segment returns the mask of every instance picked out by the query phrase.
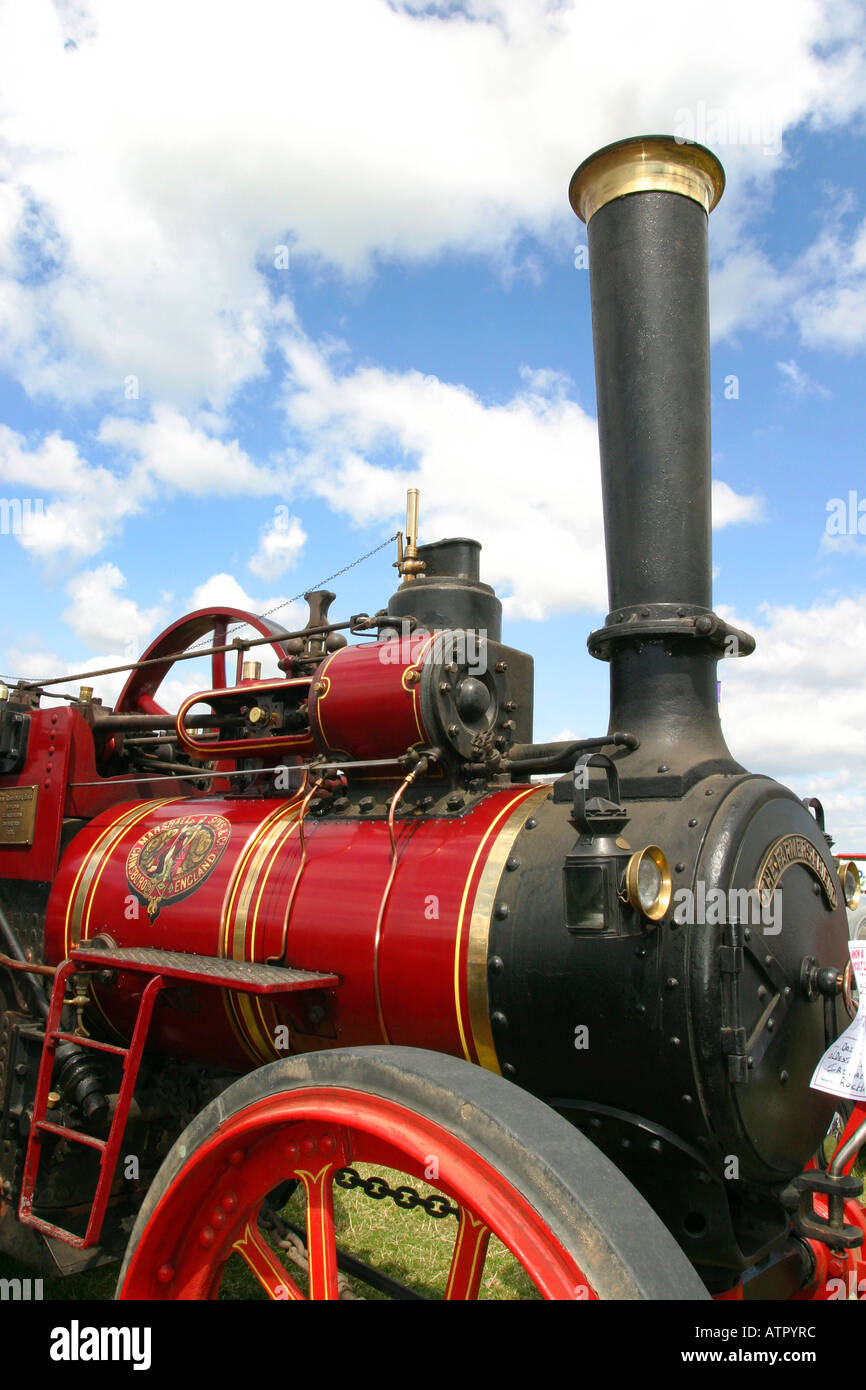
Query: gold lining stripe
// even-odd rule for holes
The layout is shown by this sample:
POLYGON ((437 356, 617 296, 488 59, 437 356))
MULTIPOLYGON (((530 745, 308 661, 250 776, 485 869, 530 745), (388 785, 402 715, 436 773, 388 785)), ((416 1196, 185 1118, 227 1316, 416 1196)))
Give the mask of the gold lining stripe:
MULTIPOLYGON (((455 940, 453 981, 456 1017, 461 1044, 466 1061, 472 1060, 467 1042, 460 999, 460 973, 463 924, 471 884, 480 858, 485 846, 501 820, 518 805, 534 795, 536 801, 549 794, 549 787, 545 785, 539 788, 524 789, 502 807, 486 830, 476 850, 464 887, 459 912, 455 940)), ((486 972, 485 974, 485 995, 486 993, 486 972)))
MULTIPOLYGON (((238 856, 225 890, 218 933, 218 955, 226 960, 234 958, 229 952, 229 932, 234 904, 249 858, 254 851, 262 835, 266 833, 272 821, 285 812, 287 806, 281 805, 252 830, 238 856)), ((256 1068, 261 1064, 262 1059, 247 1041, 243 1034, 243 1029, 235 1007, 235 995, 229 990, 223 988, 220 992, 227 1019, 238 1044, 256 1068)))
POLYGON ((490 922, 504 867, 515 841, 538 804, 550 794, 546 784, 532 792, 513 812, 502 828, 488 855, 477 888, 469 925, 466 972, 470 1027, 474 1046, 480 1065, 492 1071, 500 1073, 490 1022, 487 961, 490 922))
MULTIPOLYGON (((238 861, 225 908, 222 947, 223 957, 238 960, 252 959, 246 952, 246 933, 248 910, 262 866, 274 844, 285 831, 285 819, 298 813, 298 802, 293 800, 281 805, 261 822, 247 842, 238 861)), ((273 1060, 273 1049, 260 1031, 247 995, 224 990, 222 994, 227 1013, 237 1038, 256 1065, 273 1060)))

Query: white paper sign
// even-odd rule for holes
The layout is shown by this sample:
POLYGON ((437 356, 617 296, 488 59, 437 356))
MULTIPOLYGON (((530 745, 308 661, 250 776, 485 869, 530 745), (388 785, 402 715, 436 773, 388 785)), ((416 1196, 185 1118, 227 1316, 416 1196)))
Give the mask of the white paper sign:
POLYGON ((830 1047, 819 1062, 811 1081, 812 1087, 830 1094, 859 1101, 866 1099, 866 1084, 864 1080, 864 1060, 866 1056, 866 941, 849 941, 849 948, 859 995, 859 1005, 857 1015, 846 1030, 830 1047))

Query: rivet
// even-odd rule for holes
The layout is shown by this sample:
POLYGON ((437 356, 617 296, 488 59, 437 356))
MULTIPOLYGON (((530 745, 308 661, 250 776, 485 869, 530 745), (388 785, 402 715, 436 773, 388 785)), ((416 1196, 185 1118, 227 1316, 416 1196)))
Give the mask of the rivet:
POLYGON ((688 821, 688 826, 693 829, 697 824, 697 819, 693 818, 688 821))
POLYGON ((319 1145, 320 1152, 327 1154, 333 1153, 336 1146, 334 1136, 327 1134, 321 1138, 319 1145))
POLYGON ((497 974, 501 973, 504 968, 504 963, 501 957, 494 955, 489 958, 488 965, 488 969, 490 973, 497 974))
POLYGON ((787 1070, 783 1070, 780 1074, 779 1080, 782 1085, 786 1084, 789 1079, 789 1074, 787 1070))
POLYGON ((658 766, 657 771, 660 774, 665 773, 669 771, 669 766, 666 764, 662 764, 658 766))
POLYGON ((520 867, 520 859, 512 855, 506 862, 506 869, 513 872, 520 867))
POLYGON ((679 873, 683 872, 685 868, 685 864, 681 861, 675 865, 675 871, 679 873))
POLYGON ((750 1055, 747 1059, 747 1066, 749 1069, 753 1069, 754 1065, 753 1059, 750 1055))
POLYGON ((156 1273, 156 1279, 159 1284, 166 1285, 171 1282, 174 1276, 174 1268, 170 1264, 166 1263, 159 1267, 156 1273))
POLYGON ((595 1116, 589 1119, 589 1127, 594 1130, 599 1130, 602 1125, 602 1121, 600 1117, 595 1116))
POLYGON ((221 1206, 225 1212, 230 1213, 237 1209, 238 1203, 237 1195, 232 1191, 225 1193, 221 1200, 221 1206))
POLYGON ((492 1024, 498 1028, 505 1029, 508 1027, 508 1021, 506 1015, 500 1011, 497 1011, 492 1014, 491 1019, 492 1024))
POLYGON ((632 1142, 630 1138, 626 1137, 622 1137, 620 1140, 620 1146, 623 1150, 627 1150, 631 1148, 632 1142))
POLYGON ((646 1014, 646 1007, 643 1003, 639 1003, 637 1007, 637 1011, 638 1015, 642 1016, 646 1014))
POLYGON ((669 989, 673 989, 677 987, 679 983, 677 977, 669 977, 666 981, 666 987, 669 989))
POLYGON ((705 796, 711 796, 714 794, 714 790, 711 788, 705 790, 705 796))
POLYGON ((284 1151, 285 1157, 291 1162, 296 1161, 299 1156, 299 1149, 297 1144, 293 1142, 286 1144, 284 1151))
POLYGON ((670 1045, 674 1047, 679 1047, 681 1044, 681 1039, 677 1036, 672 1036, 670 1039, 670 1045))
POLYGON ((772 963, 772 955, 766 954, 764 959, 764 963, 769 967, 772 963))
POLYGON ((748 929, 744 929, 744 940, 748 942, 751 940, 751 931, 748 929))
POLYGON ((516 1075, 516 1068, 513 1064, 505 1062, 502 1067, 503 1076, 512 1077, 516 1075))
POLYGON ((495 917, 499 920, 503 920, 507 918, 509 914, 509 908, 507 904, 503 903, 500 903, 496 905, 494 912, 495 917))
POLYGON ((762 985, 763 986, 759 986, 757 993, 759 1000, 763 1000, 767 995, 767 991, 766 987, 762 985))
POLYGON ((507 671, 508 667, 506 661, 498 661, 495 666, 495 671, 498 673, 503 673, 507 671))
POLYGON ((663 1145, 658 1139, 654 1139, 649 1142, 648 1147, 649 1151, 657 1155, 663 1154, 663 1145))
POLYGON ((635 948, 635 953, 636 957, 641 958, 646 957, 646 949, 640 946, 635 948))
POLYGON ((693 1104, 693 1097, 689 1094, 685 1094, 681 1097, 684 1104, 689 1106, 693 1104))
POLYGON ((537 825, 537 821, 534 817, 530 817, 526 822, 525 827, 527 830, 531 830, 535 829, 537 825))
POLYGON ((205 1224, 200 1233, 199 1242, 202 1246, 207 1247, 214 1243, 216 1236, 212 1226, 205 1224))
POLYGON ((317 1148, 317 1142, 314 1136, 309 1136, 304 1137, 301 1143, 302 1152, 308 1155, 315 1153, 317 1148))
POLYGON ((225 1223, 226 1217, 224 1211, 218 1207, 214 1209, 211 1218, 212 1225, 221 1228, 225 1223))
POLYGON ((773 1031, 775 1026, 775 1022, 772 1018, 767 1021, 767 1027, 768 1031, 773 1031))
POLYGON ((236 1165, 240 1164, 244 1158, 244 1150, 233 1150, 229 1155, 229 1163, 236 1165))
POLYGON ((786 986, 783 992, 786 999, 790 999, 792 992, 791 987, 786 986))

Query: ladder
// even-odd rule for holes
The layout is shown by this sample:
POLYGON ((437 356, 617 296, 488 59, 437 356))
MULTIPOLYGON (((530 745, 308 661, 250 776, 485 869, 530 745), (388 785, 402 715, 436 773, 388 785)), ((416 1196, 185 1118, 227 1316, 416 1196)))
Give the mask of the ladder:
POLYGON ((100 949, 80 945, 59 966, 54 977, 22 1179, 18 1213, 19 1222, 79 1250, 98 1244, 154 1005, 162 989, 171 981, 182 981, 260 995, 276 995, 306 990, 335 988, 340 982, 338 975, 148 948, 100 949), (61 1042, 122 1058, 122 1078, 107 1138, 103 1139, 48 1120, 49 1095, 56 1050, 61 1042), (68 978, 84 969, 138 972, 150 976, 141 994, 129 1046, 117 1046, 63 1031, 60 1026, 68 978), (33 1208, 43 1140, 50 1134, 88 1147, 99 1152, 99 1169, 94 1196, 84 1235, 79 1235, 36 1215, 33 1208))

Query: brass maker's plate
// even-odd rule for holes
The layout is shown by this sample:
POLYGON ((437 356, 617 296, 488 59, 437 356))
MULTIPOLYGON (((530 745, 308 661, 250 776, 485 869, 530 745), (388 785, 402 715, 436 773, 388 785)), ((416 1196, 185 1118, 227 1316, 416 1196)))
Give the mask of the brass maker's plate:
POLYGON ((757 874, 757 887, 759 892, 772 894, 786 870, 794 864, 800 864, 810 870, 822 887, 830 907, 835 910, 838 898, 830 871, 815 847, 804 835, 788 834, 778 839, 766 853, 757 874))
POLYGON ((0 846, 8 845, 31 846, 33 842, 38 792, 38 785, 0 788, 0 846))

